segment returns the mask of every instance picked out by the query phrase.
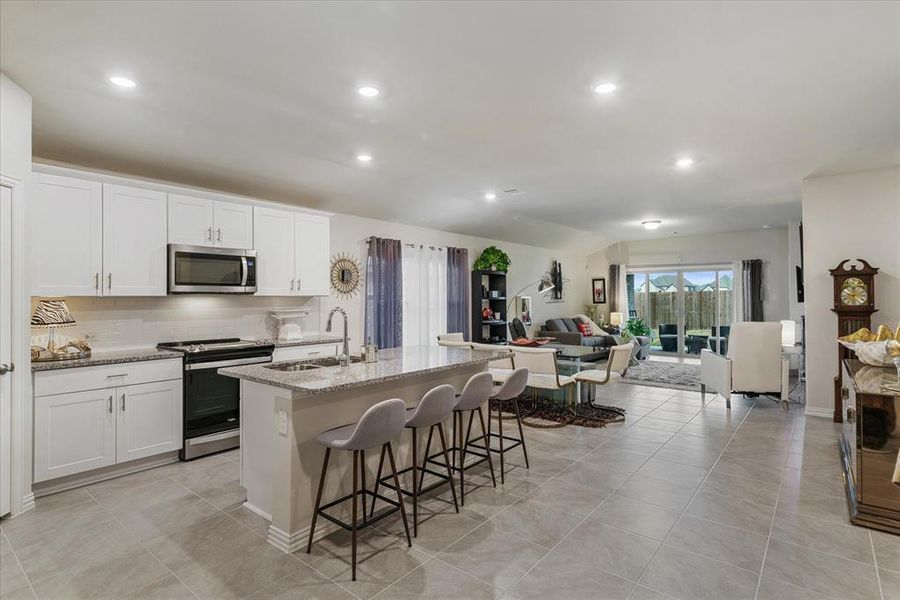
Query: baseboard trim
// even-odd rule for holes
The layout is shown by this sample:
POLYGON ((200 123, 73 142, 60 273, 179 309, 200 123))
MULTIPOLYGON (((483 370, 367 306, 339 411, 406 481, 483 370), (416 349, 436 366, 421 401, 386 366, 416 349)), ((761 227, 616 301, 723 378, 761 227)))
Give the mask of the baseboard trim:
POLYGON ((824 418, 829 420, 833 420, 833 410, 826 408, 818 408, 807 405, 804 413, 808 416, 819 418, 824 418))
MULTIPOLYGON (((270 544, 283 552, 290 554, 301 550, 305 551, 308 542, 309 526, 306 527, 292 534, 288 534, 282 530, 270 524, 267 540, 270 544)), ((321 521, 317 523, 315 540, 318 540, 340 529, 338 526, 332 523, 323 523, 321 521)))
POLYGON ((249 501, 245 501, 242 506, 247 509, 270 522, 272 521, 271 515, 253 505, 249 501))
POLYGON ((34 493, 29 493, 22 498, 21 511, 16 515, 24 513, 35 508, 35 497, 34 493))
POLYGON ((33 484, 32 488, 35 496, 39 498, 44 496, 82 487, 91 484, 179 462, 176 450, 160 455, 146 458, 81 473, 71 475, 33 484))

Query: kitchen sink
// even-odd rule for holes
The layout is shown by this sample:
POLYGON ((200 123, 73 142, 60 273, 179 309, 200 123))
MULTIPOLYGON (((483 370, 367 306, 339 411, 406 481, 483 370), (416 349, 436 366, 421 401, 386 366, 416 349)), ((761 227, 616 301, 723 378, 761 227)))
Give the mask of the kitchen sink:
MULTIPOLYGON (((324 357, 326 358, 311 359, 295 362, 276 363, 268 365, 264 365, 264 368, 287 372, 299 372, 319 369, 329 367, 335 367, 340 365, 338 357, 324 357)), ((363 361, 360 356, 350 356, 350 363, 359 363, 363 361)))

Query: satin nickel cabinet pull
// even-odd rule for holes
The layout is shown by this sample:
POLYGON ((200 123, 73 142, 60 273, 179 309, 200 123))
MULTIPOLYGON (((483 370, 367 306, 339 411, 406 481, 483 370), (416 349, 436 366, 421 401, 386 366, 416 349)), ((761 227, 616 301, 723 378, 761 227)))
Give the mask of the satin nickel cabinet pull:
POLYGON ((108 399, 108 410, 109 414, 112 414, 113 410, 113 397, 111 394, 108 399))
POLYGON ((293 279, 291 279, 290 282, 290 290, 293 291, 294 289, 294 284, 295 280, 293 279))
POLYGON ((112 275, 110 271, 107 276, 107 284, 108 290, 111 290, 112 284, 112 275))
POLYGON ((94 278, 94 284, 95 290, 99 290, 100 288, 100 273, 96 271, 94 278))
POLYGON ((217 242, 221 242, 221 228, 217 228, 217 242))
POLYGON ((210 225, 207 229, 207 239, 208 241, 212 241, 212 228, 210 225))
POLYGON ((300 292, 301 288, 301 279, 298 277, 296 281, 297 281, 296 287, 296 291, 299 292, 300 292))
POLYGON ((124 392, 121 396, 121 409, 124 413, 126 406, 125 401, 126 403, 126 396, 124 392))

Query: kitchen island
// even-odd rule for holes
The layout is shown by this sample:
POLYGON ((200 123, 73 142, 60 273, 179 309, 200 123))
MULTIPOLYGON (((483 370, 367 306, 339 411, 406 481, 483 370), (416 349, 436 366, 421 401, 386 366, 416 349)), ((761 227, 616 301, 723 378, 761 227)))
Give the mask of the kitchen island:
MULTIPOLYGON (((241 379, 241 485, 247 489, 246 507, 270 521, 268 541, 285 552, 294 552, 306 545, 324 450, 314 439, 318 434, 333 427, 356 422, 368 408, 384 399, 399 398, 413 408, 428 389, 448 382, 459 391, 472 374, 486 370, 488 362, 505 354, 452 347, 414 346, 378 351, 378 361, 373 363, 355 362, 346 367, 324 366, 334 362, 327 359, 222 368, 218 373, 241 379)), ((332 453, 323 499, 333 499, 350 492, 351 452, 332 453)), ((410 434, 405 432, 394 444, 399 470, 410 465, 410 434)), ((367 457, 367 481, 374 482, 378 451, 367 457)), ((317 537, 329 533, 334 527, 317 527, 317 537)))

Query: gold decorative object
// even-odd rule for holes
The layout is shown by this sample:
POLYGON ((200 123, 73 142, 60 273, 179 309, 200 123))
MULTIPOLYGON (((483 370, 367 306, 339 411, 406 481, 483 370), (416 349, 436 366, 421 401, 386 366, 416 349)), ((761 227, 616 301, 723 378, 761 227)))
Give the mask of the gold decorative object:
POLYGON ((337 295, 343 298, 349 298, 355 295, 360 288, 362 279, 360 269, 360 263, 356 258, 349 254, 341 253, 332 257, 331 268, 331 286, 337 295))

